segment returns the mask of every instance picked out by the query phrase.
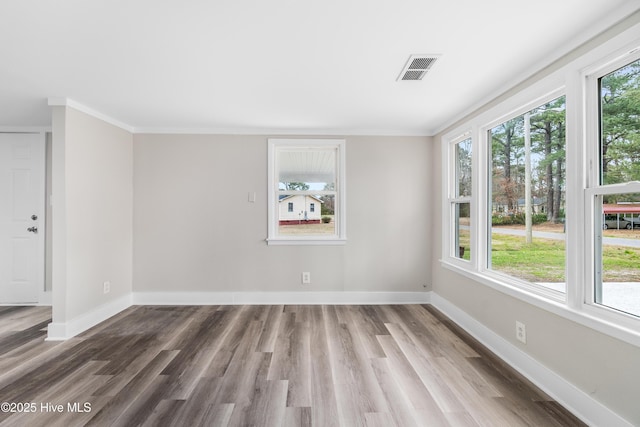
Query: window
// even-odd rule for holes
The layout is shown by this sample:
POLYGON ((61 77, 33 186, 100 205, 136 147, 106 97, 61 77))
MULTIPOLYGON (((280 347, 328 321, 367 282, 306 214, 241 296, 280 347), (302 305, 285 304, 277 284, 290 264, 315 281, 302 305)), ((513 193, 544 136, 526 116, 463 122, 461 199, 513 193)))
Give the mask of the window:
POLYGON ((562 66, 551 74, 526 84, 494 104, 481 109, 441 138, 442 156, 446 171, 442 194, 442 266, 498 291, 626 342, 640 347, 640 50, 640 24, 562 66))
POLYGON ((564 189, 565 173, 565 97, 563 96, 499 124, 489 130, 487 140, 490 147, 490 219, 488 268, 515 278, 565 293, 565 244, 564 223, 565 193, 564 189))
POLYGON ((597 93, 597 108, 592 108, 591 115, 597 115, 597 129, 592 131, 592 145, 597 146, 597 168, 591 181, 597 183, 588 190, 591 206, 593 233, 593 276, 585 293, 587 303, 613 310, 626 315, 640 316, 640 208, 640 59, 633 60, 628 56, 621 61, 614 63, 591 76, 589 90, 597 93))
POLYGON ((471 260, 471 205, 472 183, 472 139, 466 134, 453 140, 451 147, 452 152, 451 154, 454 160, 454 177, 451 181, 449 207, 452 220, 452 234, 450 238, 451 243, 449 249, 450 255, 456 258, 467 260, 471 260))
POLYGON ((345 180, 344 172, 345 140, 321 139, 269 139, 269 234, 267 240, 269 244, 343 244, 345 240, 345 180))

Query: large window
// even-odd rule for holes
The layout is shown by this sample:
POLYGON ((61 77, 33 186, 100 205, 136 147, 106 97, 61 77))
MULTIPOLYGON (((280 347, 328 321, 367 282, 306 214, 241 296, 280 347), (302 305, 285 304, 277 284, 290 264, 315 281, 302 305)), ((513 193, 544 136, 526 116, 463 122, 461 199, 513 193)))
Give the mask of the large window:
POLYGON ((587 301, 629 315, 640 316, 640 86, 640 60, 631 61, 627 60, 622 64, 616 63, 592 77, 592 84, 589 89, 597 92, 598 100, 597 120, 598 158, 599 167, 593 181, 598 184, 589 189, 593 201, 594 231, 594 261, 593 284, 587 290, 587 301))
POLYGON ((640 346, 640 40, 637 26, 604 43, 598 49, 579 56, 539 79, 522 85, 519 90, 478 111, 442 137, 442 158, 447 168, 442 198, 442 265, 479 283, 543 309, 640 346))
POLYGON ((343 243, 345 238, 344 158, 345 144, 344 140, 296 139, 269 139, 269 244, 331 244, 343 243))
POLYGON ((565 236, 564 232, 565 210, 565 136, 566 132, 565 97, 562 96, 489 129, 487 139, 491 151, 490 164, 491 179, 490 192, 490 247, 488 265, 490 269, 531 283, 565 293, 565 236))

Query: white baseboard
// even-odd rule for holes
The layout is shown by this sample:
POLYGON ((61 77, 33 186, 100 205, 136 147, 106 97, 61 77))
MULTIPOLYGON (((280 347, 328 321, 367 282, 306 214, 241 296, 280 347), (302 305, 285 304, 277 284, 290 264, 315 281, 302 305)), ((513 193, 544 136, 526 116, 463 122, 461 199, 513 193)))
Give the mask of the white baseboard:
POLYGON ((54 341, 65 340, 77 335, 133 305, 231 305, 320 304, 426 304, 430 302, 431 292, 134 292, 103 305, 86 314, 77 317, 65 323, 53 322, 48 325, 48 334, 47 341, 54 341))
POLYGON ((297 304, 302 305, 335 304, 341 305, 346 304, 426 304, 430 302, 431 292, 134 292, 132 302, 136 305, 228 305, 297 304))
POLYGON ((482 324, 453 304, 435 293, 431 294, 431 304, 473 336, 503 360, 526 377, 541 389, 586 423, 593 426, 632 427, 630 423, 583 391, 549 369, 520 349, 482 324))
POLYGON ((64 323, 55 323, 53 322, 48 325, 48 332, 47 341, 59 341, 71 338, 102 322, 124 310, 132 305, 132 294, 128 294, 100 306, 85 314, 76 317, 64 323))

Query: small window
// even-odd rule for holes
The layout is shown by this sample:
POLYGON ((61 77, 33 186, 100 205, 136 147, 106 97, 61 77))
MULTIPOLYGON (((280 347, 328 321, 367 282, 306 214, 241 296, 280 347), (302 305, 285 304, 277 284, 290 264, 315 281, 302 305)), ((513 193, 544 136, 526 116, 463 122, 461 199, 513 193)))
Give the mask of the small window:
POLYGON ((472 150, 472 142, 468 131, 460 135, 452 138, 447 142, 446 161, 449 165, 448 193, 449 217, 449 238, 443 241, 444 249, 450 257, 468 261, 472 259, 471 220, 472 150))
POLYGON ((344 174, 345 140, 304 139, 269 139, 269 235, 267 240, 269 244, 343 244, 345 240, 345 178, 344 174), (287 202, 287 209, 283 209, 283 202, 287 202))
POLYGON ((463 136, 453 139, 451 147, 451 156, 454 163, 452 169, 453 176, 451 182, 449 202, 452 228, 451 233, 449 255, 455 258, 463 259, 467 261, 471 259, 471 205, 472 183, 472 139, 466 136, 463 136))

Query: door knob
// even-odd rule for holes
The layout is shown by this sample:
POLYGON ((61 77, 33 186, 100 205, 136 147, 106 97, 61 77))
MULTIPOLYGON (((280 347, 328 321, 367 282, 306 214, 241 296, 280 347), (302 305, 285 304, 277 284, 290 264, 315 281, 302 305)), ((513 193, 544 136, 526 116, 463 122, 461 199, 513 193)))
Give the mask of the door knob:
POLYGON ((37 235, 38 230, 39 229, 35 226, 27 228, 27 231, 29 232, 36 233, 37 235))
POLYGON ((36 220, 38 219, 38 216, 34 214, 34 215, 31 216, 31 219, 35 221, 36 220))

